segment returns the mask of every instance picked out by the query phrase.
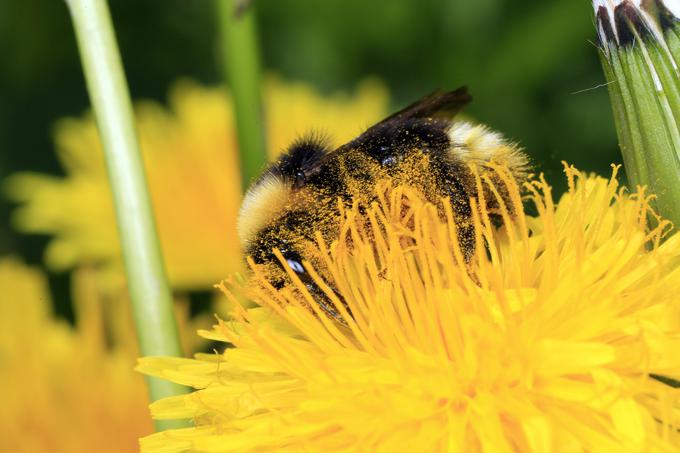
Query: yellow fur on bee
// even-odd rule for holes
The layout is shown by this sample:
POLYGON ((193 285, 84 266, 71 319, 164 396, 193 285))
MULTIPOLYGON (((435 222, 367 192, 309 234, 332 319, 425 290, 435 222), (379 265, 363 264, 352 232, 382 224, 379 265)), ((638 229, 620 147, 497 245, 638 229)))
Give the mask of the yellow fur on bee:
POLYGON ((270 222, 278 216, 285 208, 291 196, 292 190, 283 180, 273 175, 268 175, 255 185, 246 193, 240 212, 237 227, 239 237, 242 247, 246 246, 266 224, 270 222))

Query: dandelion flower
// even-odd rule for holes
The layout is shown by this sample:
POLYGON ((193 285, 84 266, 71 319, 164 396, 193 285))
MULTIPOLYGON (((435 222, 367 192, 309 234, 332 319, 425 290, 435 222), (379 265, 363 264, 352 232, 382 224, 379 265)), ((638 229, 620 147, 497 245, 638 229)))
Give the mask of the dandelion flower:
POLYGON ((258 284, 231 286, 227 293, 246 291, 261 307, 235 310, 234 318, 201 335, 235 346, 215 355, 198 355, 195 359, 141 358, 139 370, 195 388, 194 393, 162 400, 150 405, 154 418, 193 418, 195 427, 158 433, 140 440, 143 452, 325 451, 464 451, 468 452, 625 451, 677 451, 680 422, 680 390, 661 381, 680 378, 680 332, 678 325, 680 282, 680 235, 666 237, 669 224, 655 217, 643 190, 629 195, 614 178, 586 177, 568 167, 569 191, 555 204, 548 184, 541 178, 526 185, 537 216, 524 214, 519 190, 499 167, 510 187, 511 206, 500 204, 505 226, 495 228, 482 200, 475 204, 476 255, 466 261, 460 249, 450 208, 443 216, 411 187, 395 187, 367 212, 348 211, 340 239, 331 246, 319 245, 336 293, 313 272, 314 278, 345 319, 344 325, 325 317, 303 285, 291 274, 297 290, 274 290, 262 275, 254 276, 258 284), (366 232, 366 219, 378 227, 366 232))
MULTIPOLYGON (((222 90, 205 88, 183 80, 171 91, 169 111, 152 102, 142 102, 137 105, 137 126, 162 248, 170 280, 175 289, 186 290, 206 288, 241 268, 241 257, 235 224, 241 199, 237 144, 229 98, 222 90)), ((89 114, 79 119, 63 119, 56 126, 56 146, 66 174, 65 178, 29 173, 12 176, 7 185, 10 197, 23 203, 14 216, 15 224, 20 231, 54 235, 46 251, 46 264, 56 270, 72 268, 80 264, 104 263, 114 282, 122 267, 115 218, 102 149, 94 119, 89 114)), ((285 84, 271 77, 265 87, 265 106, 268 113, 267 133, 272 155, 281 150, 298 134, 306 133, 309 125, 325 130, 340 141, 352 136, 364 125, 382 117, 387 107, 387 93, 379 83, 368 81, 360 86, 355 96, 336 95, 324 99, 304 84, 285 84)))
POLYGON ((3 427, 0 439, 0 452, 48 452, 133 452, 138 450, 137 437, 154 432, 145 402, 147 398, 146 386, 141 376, 132 370, 137 352, 131 320, 123 302, 99 297, 92 271, 81 270, 76 273, 73 288, 77 326, 73 327, 67 322, 54 316, 46 280, 40 270, 29 268, 12 258, 1 258, 0 263, 0 385, 0 422, 3 427))

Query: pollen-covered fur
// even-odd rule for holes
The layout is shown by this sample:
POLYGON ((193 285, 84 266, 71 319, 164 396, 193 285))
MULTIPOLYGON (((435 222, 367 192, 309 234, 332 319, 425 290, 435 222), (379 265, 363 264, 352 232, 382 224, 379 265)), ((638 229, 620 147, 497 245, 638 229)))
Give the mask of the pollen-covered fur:
POLYGON ((505 183, 495 170, 499 165, 509 170, 513 183, 520 183, 527 177, 528 159, 519 148, 485 127, 463 122, 453 122, 452 117, 471 100, 465 88, 446 93, 436 93, 424 98, 371 127, 358 137, 334 150, 330 149, 327 140, 312 136, 297 141, 270 167, 247 193, 240 215, 239 231, 244 251, 277 289, 290 284, 289 271, 293 272, 310 291, 318 295, 319 304, 332 318, 340 317, 326 300, 307 270, 307 261, 332 285, 332 276, 324 274, 324 265, 313 253, 320 237, 328 245, 339 239, 343 211, 358 205, 361 212, 367 210, 376 199, 376 187, 386 181, 394 186, 403 185, 415 188, 435 205, 450 204, 463 254, 470 258, 475 250, 472 220, 473 199, 484 200, 484 208, 493 216, 506 194, 505 183), (499 195, 491 194, 491 186, 499 195))

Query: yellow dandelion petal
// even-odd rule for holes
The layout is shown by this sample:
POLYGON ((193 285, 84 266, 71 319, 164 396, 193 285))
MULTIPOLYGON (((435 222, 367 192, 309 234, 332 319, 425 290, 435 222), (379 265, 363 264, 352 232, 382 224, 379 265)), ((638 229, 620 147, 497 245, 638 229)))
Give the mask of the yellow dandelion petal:
MULTIPOLYGON (((233 321, 219 323, 208 337, 234 344, 221 354, 180 361, 168 358, 140 359, 139 370, 195 387, 195 393, 152 404, 153 417, 192 416, 196 427, 158 433, 140 440, 144 452, 186 451, 207 452, 248 451, 451 451, 486 452, 677 451, 680 440, 680 390, 662 381, 680 379, 680 334, 675 317, 678 313, 680 242, 677 235, 660 242, 670 225, 653 217, 644 191, 628 195, 613 178, 587 177, 568 166, 569 191, 555 204, 549 187, 541 178, 526 185, 538 215, 532 218, 522 211, 519 188, 510 183, 511 206, 500 205, 505 225, 495 228, 482 202, 475 203, 476 256, 468 262, 462 256, 450 205, 444 204, 445 216, 412 188, 398 186, 365 214, 349 211, 340 239, 330 247, 319 247, 338 295, 331 291, 313 270, 309 272, 345 319, 344 326, 323 315, 302 283, 293 278, 296 287, 274 291, 260 275, 247 289, 231 288, 249 294, 262 308, 236 308, 233 321), (270 316, 280 316, 278 323, 269 323, 270 316), (366 230, 366 218, 377 227, 366 230)), ((502 167, 496 169, 501 178, 510 181, 502 167)))
MULTIPOLYGON (((195 289, 206 288, 243 267, 235 224, 241 199, 241 193, 237 144, 229 98, 222 90, 205 88, 188 81, 180 81, 171 89, 169 110, 153 102, 139 102, 136 109, 137 127, 162 248, 170 281, 175 289, 195 289)), ((81 264, 104 263, 109 273, 112 288, 116 289, 122 267, 112 201, 100 142, 93 118, 89 114, 77 119, 63 119, 55 127, 55 139, 58 155, 66 173, 65 178, 36 174, 17 174, 8 179, 7 187, 10 197, 22 203, 14 217, 15 225, 22 231, 54 235, 46 251, 46 264, 53 269, 67 269, 81 264)), ((354 96, 335 95, 325 98, 304 84, 287 84, 271 76, 264 86, 264 100, 267 113, 267 133, 272 157, 284 149, 297 135, 307 133, 310 125, 328 133, 339 141, 355 134, 363 126, 382 118, 387 108, 387 91, 376 81, 362 83, 354 96)))

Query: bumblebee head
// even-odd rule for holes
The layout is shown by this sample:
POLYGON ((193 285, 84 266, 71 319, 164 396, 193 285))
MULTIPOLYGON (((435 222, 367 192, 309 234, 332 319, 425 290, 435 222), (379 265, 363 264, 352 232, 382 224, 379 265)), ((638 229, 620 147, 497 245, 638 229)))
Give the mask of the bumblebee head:
POLYGON ((247 252, 261 230, 281 216, 286 210, 303 201, 301 194, 310 176, 318 171, 320 161, 330 150, 329 139, 315 132, 297 140, 272 164, 266 170, 252 185, 246 193, 240 210, 237 225, 238 233, 242 248, 247 252))

